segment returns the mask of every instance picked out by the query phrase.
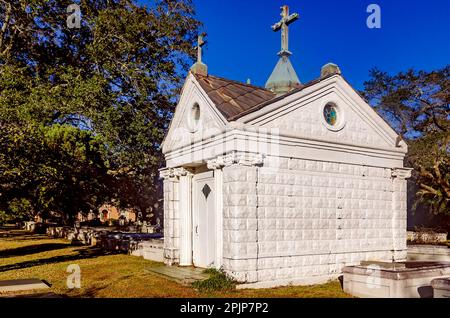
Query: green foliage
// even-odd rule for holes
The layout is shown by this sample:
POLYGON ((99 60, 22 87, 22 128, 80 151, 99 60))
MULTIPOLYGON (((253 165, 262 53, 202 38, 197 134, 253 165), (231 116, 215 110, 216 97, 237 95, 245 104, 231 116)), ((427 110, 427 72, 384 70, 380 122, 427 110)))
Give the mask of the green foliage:
POLYGON ((108 168, 102 157, 104 146, 92 133, 71 126, 55 124, 51 126, 14 127, 9 125, 1 126, 0 152, 3 154, 0 158, 0 209, 13 216, 26 219, 38 214, 44 217, 48 216, 53 212, 57 212, 72 216, 79 212, 86 213, 108 199, 109 190, 107 186, 111 178, 108 174, 108 168))
POLYGON ((222 269, 218 270, 213 268, 210 268, 203 271, 205 272, 203 273, 211 275, 206 279, 201 281, 197 281, 191 284, 194 288, 202 292, 225 291, 229 291, 234 290, 236 285, 236 281, 226 274, 222 269))
POLYGON ((392 76, 375 69, 371 71, 371 79, 365 83, 365 90, 364 95, 380 114, 392 125, 408 144, 409 148, 409 153, 407 157, 407 164, 414 168, 413 175, 413 180, 418 186, 416 205, 420 204, 429 207, 429 212, 450 215, 450 176, 449 172, 450 162, 449 156, 450 146, 450 64, 442 69, 430 72, 412 70, 392 76))
POLYGON ((408 160, 415 169, 413 176, 419 187, 417 194, 417 199, 414 206, 415 209, 419 203, 430 207, 430 211, 435 214, 445 214, 450 216, 450 158, 449 154, 450 144, 450 134, 447 132, 435 132, 426 134, 422 137, 410 142, 408 160))
POLYGON ((20 219, 27 215, 32 208, 31 206, 31 202, 28 200, 24 198, 13 198, 9 203, 9 209, 12 213, 11 214, 20 219))
POLYGON ((441 131, 448 131, 450 127, 449 115, 450 107, 450 65, 441 69, 430 72, 410 70, 406 72, 401 72, 393 76, 374 68, 370 73, 371 79, 364 83, 365 87, 363 94, 380 114, 387 119, 400 135, 405 138, 410 140, 432 132, 441 131))
POLYGON ((131 0, 94 1, 84 0, 77 1, 82 11, 81 28, 69 29, 66 24, 68 0, 41 0, 25 1, 0 1, 0 110, 1 148, 7 152, 0 154, 0 187, 4 192, 0 193, 0 210, 14 212, 9 207, 11 200, 24 198, 31 202, 31 215, 48 210, 68 215, 93 209, 104 201, 113 201, 123 207, 135 208, 144 213, 156 202, 161 190, 157 180, 162 156, 159 148, 175 107, 175 100, 188 67, 195 52, 193 48, 200 24, 197 20, 190 0, 158 0, 146 8, 131 0), (71 200, 72 205, 63 202, 71 200))

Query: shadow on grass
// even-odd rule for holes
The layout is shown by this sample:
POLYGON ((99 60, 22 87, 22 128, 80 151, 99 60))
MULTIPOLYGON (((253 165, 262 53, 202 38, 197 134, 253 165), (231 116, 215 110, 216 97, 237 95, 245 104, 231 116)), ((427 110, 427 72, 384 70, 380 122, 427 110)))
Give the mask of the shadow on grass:
POLYGON ((28 241, 32 240, 35 241, 50 240, 55 239, 55 238, 45 235, 32 235, 28 236, 23 236, 15 238, 9 238, 3 239, 1 240, 8 241, 19 242, 24 241, 28 241))
POLYGON ((65 294, 66 297, 79 298, 93 298, 100 297, 99 292, 111 287, 113 285, 120 282, 121 281, 128 279, 132 277, 132 275, 127 275, 119 278, 114 281, 112 281, 107 284, 103 286, 94 286, 86 288, 82 293, 78 294, 73 294, 73 292, 69 292, 65 294))
POLYGON ((12 257, 17 256, 23 256, 33 254, 61 249, 66 248, 70 245, 62 243, 48 243, 46 244, 40 244, 21 247, 13 249, 9 249, 3 250, 0 251, 0 258, 12 257))
POLYGON ((44 293, 26 294, 12 295, 8 295, 0 297, 1 298, 69 298, 64 295, 60 295, 55 293, 50 292, 48 293, 44 293))
POLYGON ((74 251, 78 254, 56 256, 49 258, 39 259, 1 266, 0 267, 0 272, 6 272, 6 271, 22 269, 37 266, 45 265, 77 260, 97 258, 99 256, 118 254, 119 253, 111 252, 106 253, 99 248, 92 247, 90 248, 80 249, 74 251))
POLYGON ((24 235, 32 235, 33 233, 29 231, 18 229, 0 229, 0 237, 12 237, 24 235))
MULTIPOLYGON (((97 296, 99 292, 110 286, 108 285, 100 287, 101 286, 95 286, 87 288, 84 292, 80 294, 75 296, 75 297, 80 298, 92 298, 99 297, 97 296)), ((69 296, 70 298, 70 294, 66 294, 69 296)), ((74 297, 73 295, 72 297, 74 297)))
POLYGON ((49 239, 50 237, 45 234, 40 234, 27 231, 19 230, 21 231, 0 231, 0 238, 3 240, 13 240, 15 241, 30 240, 49 239))

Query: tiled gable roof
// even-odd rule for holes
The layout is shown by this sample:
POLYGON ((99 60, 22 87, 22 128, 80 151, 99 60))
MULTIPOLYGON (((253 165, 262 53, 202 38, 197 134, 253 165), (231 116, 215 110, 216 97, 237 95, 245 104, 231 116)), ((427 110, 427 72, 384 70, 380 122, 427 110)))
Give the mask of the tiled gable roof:
POLYGON ((254 107, 275 98, 275 94, 268 90, 253 85, 245 84, 235 81, 225 79, 210 75, 206 76, 195 74, 195 77, 205 92, 206 92, 217 108, 227 120, 240 114, 245 112, 254 107))
POLYGON ((210 75, 206 76, 193 74, 203 89, 208 95, 218 109, 228 121, 233 121, 275 102, 300 91, 306 88, 314 85, 330 77, 334 76, 334 74, 330 74, 326 76, 318 78, 300 86, 283 95, 278 96, 269 90, 256 86, 222 78, 210 75))

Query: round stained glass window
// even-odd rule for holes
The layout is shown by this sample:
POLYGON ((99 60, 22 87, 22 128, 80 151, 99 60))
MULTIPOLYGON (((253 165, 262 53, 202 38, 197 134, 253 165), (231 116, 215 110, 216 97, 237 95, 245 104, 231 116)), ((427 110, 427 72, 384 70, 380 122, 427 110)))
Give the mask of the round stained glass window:
POLYGON ((324 107, 323 114, 325 119, 327 123, 331 126, 337 125, 336 124, 338 120, 338 113, 337 109, 334 105, 330 104, 328 104, 324 107))

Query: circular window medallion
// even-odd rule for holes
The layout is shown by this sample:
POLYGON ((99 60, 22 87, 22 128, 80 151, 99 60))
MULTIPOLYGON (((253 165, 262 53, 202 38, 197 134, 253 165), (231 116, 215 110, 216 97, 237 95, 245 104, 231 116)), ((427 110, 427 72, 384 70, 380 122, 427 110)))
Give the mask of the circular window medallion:
POLYGON ((338 113, 337 109, 334 105, 330 104, 327 104, 324 108, 323 113, 325 120, 330 126, 334 126, 337 124, 338 118, 338 113))
POLYGON ((195 104, 194 104, 190 110, 188 121, 189 121, 189 127, 192 132, 195 132, 198 128, 200 120, 200 107, 197 103, 195 104))
POLYGON ((345 117, 343 112, 341 108, 336 103, 332 102, 326 102, 321 110, 322 114, 323 121, 322 121, 325 127, 329 130, 334 131, 338 131, 342 129, 345 125, 345 117))

